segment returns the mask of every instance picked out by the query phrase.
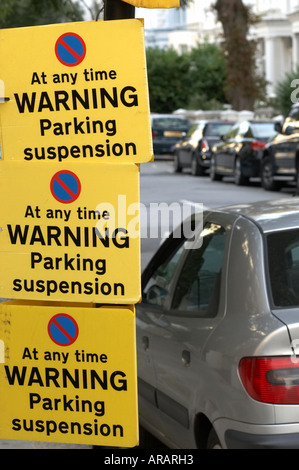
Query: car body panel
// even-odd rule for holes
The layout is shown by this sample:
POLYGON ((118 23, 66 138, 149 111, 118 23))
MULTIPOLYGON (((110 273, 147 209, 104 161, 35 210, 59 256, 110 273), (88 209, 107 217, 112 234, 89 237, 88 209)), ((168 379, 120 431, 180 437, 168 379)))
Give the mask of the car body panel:
POLYGON ((153 147, 154 154, 159 154, 168 153, 172 154, 175 145, 188 131, 191 125, 190 121, 188 119, 178 116, 169 114, 151 114, 150 118, 151 118, 152 135, 153 147))
POLYGON ((276 184, 267 184, 267 177, 264 177, 262 172, 262 183, 265 189, 280 189, 279 182, 288 181, 294 181, 297 176, 299 153, 299 109, 298 102, 291 107, 282 124, 277 123, 277 134, 274 138, 270 140, 265 149, 263 155, 263 167, 270 164, 271 174, 272 172, 271 178, 278 183, 276 184))
MULTIPOLYGON (((294 356, 290 338, 296 337, 299 330, 299 321, 294 309, 273 309, 267 275, 267 258, 265 252, 265 237, 270 233, 289 227, 299 227, 299 206, 298 199, 285 201, 238 205, 219 209, 204 213, 203 227, 223 227, 225 231, 224 252, 221 271, 220 297, 216 313, 211 317, 198 316, 197 311, 180 311, 174 308, 176 295, 180 288, 180 279, 189 258, 202 255, 203 265, 210 249, 210 244, 203 245, 197 255, 175 240, 168 239, 164 249, 163 244, 143 275, 143 290, 147 285, 165 253, 166 265, 171 263, 171 277, 167 285, 167 294, 163 296, 161 305, 144 302, 137 306, 137 343, 141 349, 147 336, 146 354, 138 349, 138 376, 142 386, 140 390, 140 422, 167 445, 174 448, 197 448, 198 442, 197 428, 199 416, 205 416, 216 431, 223 447, 235 446, 238 440, 244 439, 244 446, 271 446, 271 434, 275 435, 276 446, 286 445, 284 435, 299 430, 299 405, 276 405, 263 403, 250 398, 241 381, 238 370, 239 361, 244 357, 269 356, 294 356), (149 388, 144 384, 149 381, 149 388)), ((200 279, 204 282, 203 273, 200 279)))
POLYGON ((242 173, 246 178, 256 177, 260 176, 260 165, 263 155, 263 145, 275 134, 274 121, 243 121, 235 124, 231 131, 224 136, 222 142, 213 147, 213 156, 216 174, 226 176, 235 175, 236 162, 237 158, 240 160, 242 173))
POLYGON ((220 141, 220 137, 228 131, 233 125, 235 121, 221 120, 212 120, 208 121, 198 121, 192 125, 187 134, 181 141, 177 143, 174 149, 175 154, 179 160, 180 166, 183 168, 191 168, 193 158, 197 159, 198 163, 202 168, 207 169, 210 167, 210 160, 212 147, 220 141))
POLYGON ((277 135, 271 142, 268 147, 268 150, 271 152, 271 156, 275 159, 275 167, 277 176, 291 176, 295 175, 295 154, 299 147, 299 133, 295 133, 290 136, 286 136, 282 134, 277 135))

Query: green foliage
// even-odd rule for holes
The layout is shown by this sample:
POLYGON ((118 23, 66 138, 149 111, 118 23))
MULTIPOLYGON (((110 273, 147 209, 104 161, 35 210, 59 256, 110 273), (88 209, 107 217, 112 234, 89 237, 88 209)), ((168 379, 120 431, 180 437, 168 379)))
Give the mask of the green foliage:
POLYGON ((285 74, 284 78, 276 85, 275 93, 276 97, 274 101, 274 105, 278 112, 284 115, 286 114, 293 103, 292 98, 299 102, 297 89, 298 91, 299 83, 299 65, 298 67, 294 70, 285 74))
POLYGON ((189 70, 192 92, 189 98, 188 107, 191 109, 213 109, 221 107, 221 103, 225 103, 224 86, 226 78, 225 65, 225 59, 222 50, 214 44, 204 43, 205 44, 200 44, 190 52, 190 66, 189 70))
POLYGON ((164 50, 156 48, 151 48, 147 49, 147 61, 149 88, 151 111, 165 113, 172 112, 176 109, 180 108, 191 109, 214 109, 221 106, 225 101, 223 89, 225 78, 225 60, 222 52, 216 45, 206 43, 200 44, 189 52, 181 54, 172 49, 164 50))
POLYGON ((68 0, 1 0, 0 21, 0 28, 5 28, 29 26, 58 23, 58 22, 79 21, 83 19, 83 11, 80 6, 76 1, 68 0))
POLYGON ((149 48, 147 51, 147 64, 151 111, 156 112, 162 112, 167 113, 181 107, 185 107, 189 94, 187 81, 188 77, 186 73, 189 67, 189 57, 185 54, 179 55, 175 50, 171 49, 163 50, 156 48, 149 48))

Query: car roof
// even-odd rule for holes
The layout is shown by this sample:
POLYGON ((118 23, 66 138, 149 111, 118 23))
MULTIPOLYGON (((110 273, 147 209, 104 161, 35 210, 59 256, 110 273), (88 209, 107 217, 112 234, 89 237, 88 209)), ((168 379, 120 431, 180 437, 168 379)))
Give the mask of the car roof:
POLYGON ((248 120, 248 122, 255 124, 262 124, 267 123, 274 124, 274 121, 271 119, 259 119, 257 120, 248 120))
POLYGON ((150 116, 151 119, 156 118, 169 118, 185 120, 189 121, 187 120, 189 119, 183 116, 179 116, 171 114, 167 114, 151 113, 150 116))
POLYGON ((267 233, 273 231, 277 231, 286 229, 299 228, 299 197, 286 198, 288 199, 275 200, 261 201, 253 203, 233 205, 219 208, 216 211, 224 212, 246 217, 255 222, 260 228, 262 232, 267 233))
POLYGON ((213 123, 211 124, 217 123, 215 124, 220 123, 235 124, 236 122, 236 121, 228 119, 212 119, 208 120, 197 120, 193 123, 196 124, 200 125, 204 124, 208 124, 213 123))
POLYGON ((275 122, 274 120, 270 119, 248 119, 244 120, 236 121, 235 124, 236 126, 244 123, 257 124, 263 124, 267 123, 270 124, 274 124, 275 122))

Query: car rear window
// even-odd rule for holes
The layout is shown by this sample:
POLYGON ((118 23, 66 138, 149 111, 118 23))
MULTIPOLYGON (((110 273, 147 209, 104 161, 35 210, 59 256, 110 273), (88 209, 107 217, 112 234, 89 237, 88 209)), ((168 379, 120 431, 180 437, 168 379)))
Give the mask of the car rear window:
POLYGON ((292 307, 299 306, 299 229, 282 231, 272 233, 267 236, 268 268, 273 302, 276 307, 292 307))
POLYGON ((251 124, 252 129, 254 137, 257 138, 261 138, 268 139, 272 137, 278 133, 276 132, 274 126, 274 122, 272 123, 255 123, 251 124))
POLYGON ((190 124, 188 120, 181 119, 168 117, 160 117, 162 118, 157 118, 153 119, 152 123, 152 127, 156 128, 157 129, 167 130, 174 129, 181 129, 185 130, 189 128, 190 124))
POLYGON ((224 135, 228 133, 232 127, 234 123, 209 123, 206 128, 204 132, 206 136, 215 137, 219 137, 224 135))

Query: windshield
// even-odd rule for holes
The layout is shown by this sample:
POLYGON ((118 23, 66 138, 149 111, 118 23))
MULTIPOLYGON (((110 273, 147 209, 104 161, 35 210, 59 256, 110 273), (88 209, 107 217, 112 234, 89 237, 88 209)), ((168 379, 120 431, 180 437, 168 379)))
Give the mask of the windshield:
POLYGON ((299 229, 290 230, 272 233, 267 236, 268 264, 270 283, 274 305, 277 307, 290 307, 299 306, 299 229))

